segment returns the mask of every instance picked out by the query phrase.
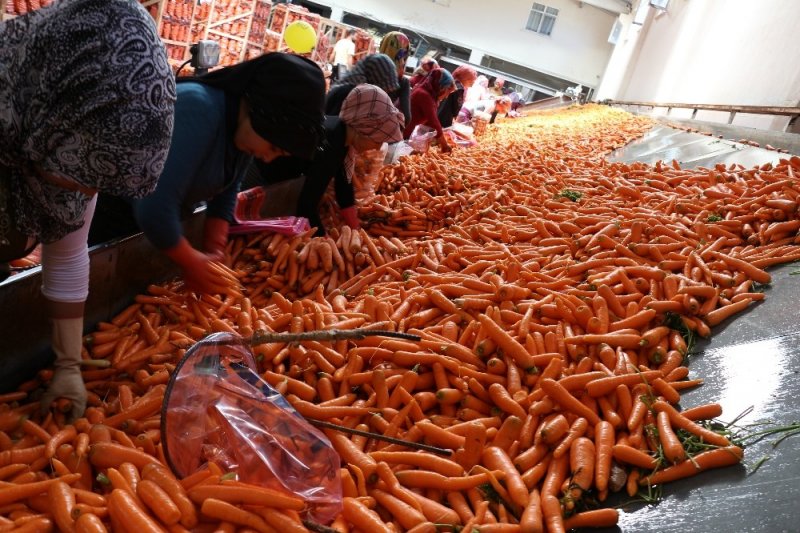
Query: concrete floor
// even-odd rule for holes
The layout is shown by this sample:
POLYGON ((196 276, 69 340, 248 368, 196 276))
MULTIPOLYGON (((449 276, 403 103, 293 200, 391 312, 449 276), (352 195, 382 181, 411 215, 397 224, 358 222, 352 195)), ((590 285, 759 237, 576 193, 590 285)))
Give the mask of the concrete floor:
MULTIPOLYGON (((691 377, 702 377, 706 384, 684 394, 681 404, 685 408, 716 401, 723 406, 723 421, 731 421, 748 408, 753 408, 738 424, 770 423, 762 428, 800 423, 800 327, 797 322, 800 290, 800 264, 787 264, 769 270, 774 278, 765 300, 713 329, 711 338, 698 343, 690 360, 691 377)), ((635 533, 677 532, 685 533, 728 532, 754 532, 787 533, 800 531, 800 434, 772 447, 778 436, 769 437, 746 448, 744 465, 707 472, 686 480, 664 485, 661 503, 651 505, 623 504, 619 527, 611 530, 635 533), (769 458, 755 473, 751 472, 756 463, 765 456, 769 458)), ((717 162, 740 163, 746 167, 787 157, 778 153, 656 125, 648 134, 608 157, 613 160, 654 162, 659 159, 680 161, 685 168, 698 166, 711 167, 717 162)))

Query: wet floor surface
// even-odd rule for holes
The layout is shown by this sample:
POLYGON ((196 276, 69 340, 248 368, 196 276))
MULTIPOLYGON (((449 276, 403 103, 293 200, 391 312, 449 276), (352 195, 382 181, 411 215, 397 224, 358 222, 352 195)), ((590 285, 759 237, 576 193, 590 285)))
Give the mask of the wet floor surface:
MULTIPOLYGON (((705 384, 682 395, 681 406, 686 408, 713 402, 721 403, 723 410, 721 420, 729 422, 748 409, 748 414, 738 422, 739 427, 766 422, 769 426, 743 427, 744 432, 800 423, 800 329, 798 311, 800 307, 800 267, 799 263, 783 265, 769 270, 774 280, 766 290, 766 299, 713 329, 711 339, 698 342, 689 365, 691 378, 704 378, 705 384)), ((702 473, 695 477, 664 485, 662 501, 652 505, 630 504, 623 507, 618 528, 610 530, 631 533, 679 532, 684 533, 729 532, 752 532, 789 533, 800 532, 800 435, 791 436, 774 447, 779 434, 747 446, 743 465, 702 473), (764 458, 769 458, 754 472, 754 466, 764 458)), ((657 126, 648 135, 615 154, 617 160, 653 162, 665 154, 682 162, 682 166, 712 166, 716 162, 739 162, 746 167, 787 157, 776 152, 739 145, 735 150, 713 153, 718 148, 713 138, 657 126), (704 158, 699 149, 705 142, 708 152, 704 158), (703 164, 689 163, 690 158, 703 164)))

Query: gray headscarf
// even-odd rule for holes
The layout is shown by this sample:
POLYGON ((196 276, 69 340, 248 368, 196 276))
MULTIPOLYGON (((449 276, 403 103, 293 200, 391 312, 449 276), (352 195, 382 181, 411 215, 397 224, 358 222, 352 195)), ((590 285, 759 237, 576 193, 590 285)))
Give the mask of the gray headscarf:
POLYGON ((342 78, 332 85, 332 88, 337 86, 346 84, 350 85, 369 84, 377 86, 387 93, 391 93, 395 91, 399 88, 399 84, 396 67, 394 61, 385 54, 370 54, 360 61, 342 78))
POLYGON ((10 170, 9 186, 14 225, 20 232, 46 242, 52 242, 79 228, 89 199, 86 194, 55 185, 42 176, 48 174, 81 187, 124 197, 142 197, 154 190, 168 153, 174 117, 175 83, 164 46, 156 31, 153 19, 139 3, 129 0, 62 0, 49 6, 0 24, 0 163, 10 170))

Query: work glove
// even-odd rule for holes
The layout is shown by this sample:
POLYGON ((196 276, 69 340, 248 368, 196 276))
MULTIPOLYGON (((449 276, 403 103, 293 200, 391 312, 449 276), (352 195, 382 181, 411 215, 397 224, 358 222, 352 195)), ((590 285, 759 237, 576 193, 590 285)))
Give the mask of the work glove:
POLYGON ((345 222, 350 228, 355 229, 360 229, 360 221, 358 215, 357 209, 354 205, 346 208, 341 209, 341 215, 345 222))
POLYGON ((43 412, 47 412, 50 408, 52 402, 59 398, 65 398, 71 401, 72 407, 68 414, 68 421, 74 420, 82 416, 85 410, 87 399, 87 392, 81 374, 80 366, 83 326, 83 318, 71 318, 67 319, 53 319, 52 340, 52 346, 56 355, 54 375, 45 393, 41 399, 41 407, 43 412))

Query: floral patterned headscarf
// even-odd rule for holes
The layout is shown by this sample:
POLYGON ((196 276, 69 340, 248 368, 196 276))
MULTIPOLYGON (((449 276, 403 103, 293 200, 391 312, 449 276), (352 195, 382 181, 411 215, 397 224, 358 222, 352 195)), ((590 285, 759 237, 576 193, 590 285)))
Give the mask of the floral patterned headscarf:
POLYGON ((401 61, 407 59, 410 53, 410 40, 404 33, 397 31, 393 31, 386 34, 383 38, 380 45, 379 52, 387 55, 395 62, 396 66, 400 65, 401 61))
POLYGON ((63 0, 0 24, 0 164, 7 168, 13 218, 17 231, 50 243, 81 227, 90 196, 80 190, 98 191, 124 197, 141 197, 153 191, 164 165, 170 144, 174 116, 175 82, 164 45, 157 34, 153 19, 139 3, 128 0, 63 0))

